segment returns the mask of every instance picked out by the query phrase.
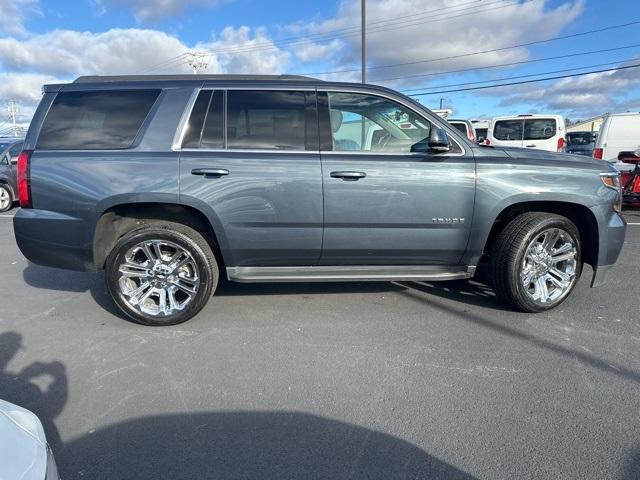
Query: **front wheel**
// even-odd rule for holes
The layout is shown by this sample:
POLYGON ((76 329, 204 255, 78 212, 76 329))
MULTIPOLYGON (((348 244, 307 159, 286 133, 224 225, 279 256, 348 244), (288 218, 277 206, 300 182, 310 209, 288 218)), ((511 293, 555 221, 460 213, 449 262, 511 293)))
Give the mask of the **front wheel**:
POLYGON ((13 204, 13 196, 12 192, 8 186, 4 184, 0 184, 0 213, 8 211, 12 208, 13 204))
POLYGON ((568 219, 560 215, 538 212, 530 212, 519 215, 510 222, 497 237, 491 254, 492 264, 492 279, 497 295, 520 310, 533 313, 548 310, 555 307, 565 300, 574 288, 580 276, 582 266, 580 237, 577 227, 568 219))
POLYGON ((186 226, 169 222, 154 222, 122 236, 107 259, 106 274, 108 290, 115 303, 128 317, 141 324, 154 326, 173 325, 184 322, 196 315, 205 305, 217 286, 219 273, 216 261, 208 244, 198 232, 186 226))

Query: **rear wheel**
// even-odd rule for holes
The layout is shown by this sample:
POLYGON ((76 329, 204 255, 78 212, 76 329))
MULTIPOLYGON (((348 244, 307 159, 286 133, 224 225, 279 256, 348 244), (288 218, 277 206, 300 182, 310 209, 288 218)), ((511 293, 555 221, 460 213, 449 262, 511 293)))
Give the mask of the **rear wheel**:
POLYGON ((157 326, 178 324, 186 321, 198 313, 205 305, 217 286, 219 274, 218 267, 210 247, 201 235, 192 229, 183 225, 170 222, 154 222, 123 236, 116 245, 107 260, 106 270, 107 284, 110 295, 118 306, 128 317, 141 324, 157 326))
POLYGON ((5 212, 11 209, 13 205, 13 194, 11 190, 8 186, 4 184, 0 184, 0 212, 5 212))
POLYGON ((492 251, 491 276, 497 295, 520 310, 527 312, 541 312, 555 307, 565 300, 574 288, 581 273, 582 267, 580 237, 577 227, 568 219, 560 215, 538 212, 530 212, 518 216, 511 221, 497 237, 492 251))

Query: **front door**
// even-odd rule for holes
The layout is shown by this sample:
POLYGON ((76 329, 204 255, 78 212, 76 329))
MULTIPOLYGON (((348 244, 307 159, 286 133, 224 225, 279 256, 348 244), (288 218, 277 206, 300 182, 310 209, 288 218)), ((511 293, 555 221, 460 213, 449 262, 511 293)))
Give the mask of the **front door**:
POLYGON ((217 234, 224 237, 221 247, 226 266, 265 266, 316 265, 320 255, 322 239, 322 178, 317 136, 317 118, 314 92, 265 90, 261 91, 237 90, 204 90, 200 92, 192 111, 180 158, 180 195, 184 203, 204 202, 212 211, 216 221, 217 234))
POLYGON ((414 153, 412 146, 424 142, 433 124, 419 113, 397 101, 384 97, 359 93, 323 92, 318 97, 321 118, 322 162, 324 197, 324 235, 321 265, 458 265, 466 248, 472 221, 475 191, 475 163, 468 146, 464 150, 454 139, 449 153, 414 153))

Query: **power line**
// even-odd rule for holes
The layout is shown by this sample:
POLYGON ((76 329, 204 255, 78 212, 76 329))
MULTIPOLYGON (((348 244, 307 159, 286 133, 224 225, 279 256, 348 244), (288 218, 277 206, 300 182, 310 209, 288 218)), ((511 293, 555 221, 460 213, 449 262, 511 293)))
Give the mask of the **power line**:
MULTIPOLYGON (((503 47, 478 51, 455 55, 421 60, 409 62, 381 65, 368 66, 367 70, 389 68, 435 62, 460 58, 495 52, 502 51, 529 46, 588 35, 593 33, 597 33, 630 26, 640 24, 640 20, 636 20, 631 22, 604 27, 597 29, 580 32, 572 34, 554 37, 503 47)), ((299 73, 302 75, 317 75, 339 73, 356 72, 360 69, 347 69, 321 72, 299 73)))
MULTIPOLYGON (((283 46, 290 46, 329 40, 336 38, 358 36, 360 32, 358 27, 351 27, 347 30, 356 29, 353 31, 337 35, 332 32, 296 37, 290 39, 271 42, 265 42, 243 47, 229 47, 225 49, 205 50, 210 54, 227 54, 242 53, 276 49, 283 46)), ((521 4, 518 0, 511 1, 505 4, 505 0, 498 0, 484 4, 481 6, 458 10, 453 13, 474 9, 474 11, 457 15, 447 15, 453 12, 448 12, 443 18, 431 19, 434 17, 429 17, 420 19, 421 14, 417 15, 412 19, 401 22, 397 22, 394 26, 389 27, 384 25, 367 31, 375 33, 403 28, 409 26, 421 25, 428 19, 433 23, 493 10, 521 4), (486 8, 487 5, 500 3, 500 5, 490 8, 486 8)), ((526 0, 523 4, 536 1, 540 0, 526 0)), ((434 16, 441 16, 446 14, 439 14, 434 16)), ((337 30, 334 32, 339 32, 342 30, 337 30)))
POLYGON ((580 67, 576 67, 550 71, 520 75, 516 76, 505 77, 488 80, 475 81, 443 85, 437 85, 429 87, 427 86, 420 88, 416 88, 407 90, 403 90, 403 92, 415 90, 446 88, 458 86, 477 85, 475 84, 487 83, 531 77, 565 72, 585 69, 590 68, 596 68, 611 65, 636 61, 640 61, 640 57, 637 57, 629 59, 591 65, 580 67))
MULTIPOLYGON (((432 72, 424 74, 407 75, 401 76, 384 78, 371 80, 373 82, 377 82, 412 78, 416 78, 449 74, 454 73, 462 73, 481 70, 526 64, 573 57, 587 55, 616 51, 632 48, 640 47, 640 44, 634 44, 625 46, 575 53, 537 59, 533 59, 478 67, 436 72, 432 72)), ((417 88, 407 89, 403 91, 421 90, 425 87, 419 87, 417 88)))
POLYGON ((436 91, 432 92, 423 92, 410 94, 411 97, 426 95, 433 95, 447 93, 460 92, 509 86, 547 81, 581 76, 592 74, 623 70, 640 67, 640 64, 634 64, 614 68, 604 69, 572 74, 549 77, 541 79, 528 80, 492 85, 471 87, 458 89, 436 91))

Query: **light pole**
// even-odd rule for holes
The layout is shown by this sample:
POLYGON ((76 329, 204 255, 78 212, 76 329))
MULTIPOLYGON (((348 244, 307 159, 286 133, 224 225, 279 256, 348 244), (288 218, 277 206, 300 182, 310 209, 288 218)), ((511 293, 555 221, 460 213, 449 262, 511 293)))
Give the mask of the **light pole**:
POLYGON ((362 83, 366 83, 366 4, 366 0, 361 0, 361 67, 362 71, 361 73, 362 83))

